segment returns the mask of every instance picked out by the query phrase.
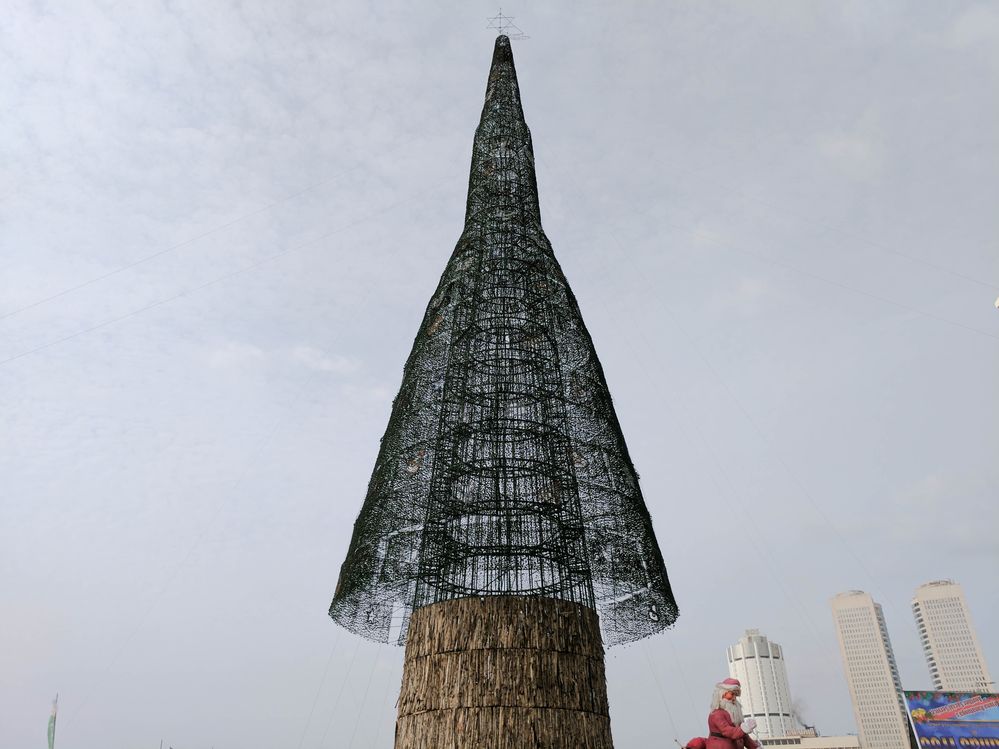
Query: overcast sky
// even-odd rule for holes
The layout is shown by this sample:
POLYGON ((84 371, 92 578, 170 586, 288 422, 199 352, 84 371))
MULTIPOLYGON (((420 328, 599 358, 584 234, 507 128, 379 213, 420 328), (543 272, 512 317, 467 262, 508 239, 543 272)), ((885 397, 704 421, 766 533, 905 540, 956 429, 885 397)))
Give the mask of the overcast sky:
MULTIPOLYGON (((61 693, 57 745, 73 749, 273 749, 390 747, 403 650, 365 642, 334 625, 326 613, 410 344, 462 226, 472 136, 481 108, 494 36, 483 28, 497 6, 476 2, 12 2, 0 22, 0 557, 0 747, 42 746, 51 697, 61 693)), ((536 3, 503 7, 532 38, 513 43, 525 109, 534 136, 543 220, 600 354, 682 611, 672 632, 607 652, 612 724, 617 749, 644 749, 703 734, 711 684, 727 675, 724 650, 750 627, 784 646, 793 693, 806 720, 827 734, 855 731, 828 601, 837 591, 864 588, 882 602, 906 688, 930 686, 908 604, 919 583, 948 576, 963 583, 994 678, 999 672, 999 312, 992 306, 999 293, 999 4, 938 2, 536 3)))

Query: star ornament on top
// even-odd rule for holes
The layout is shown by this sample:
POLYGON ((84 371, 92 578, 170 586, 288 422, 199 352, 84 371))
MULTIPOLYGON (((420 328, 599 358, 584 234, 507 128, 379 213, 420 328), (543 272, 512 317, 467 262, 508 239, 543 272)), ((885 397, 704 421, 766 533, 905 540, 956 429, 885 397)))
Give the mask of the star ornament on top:
POLYGON ((520 28, 513 23, 514 16, 504 16, 501 7, 497 15, 488 19, 489 23, 487 28, 497 30, 500 35, 505 34, 512 40, 524 40, 530 38, 520 28))

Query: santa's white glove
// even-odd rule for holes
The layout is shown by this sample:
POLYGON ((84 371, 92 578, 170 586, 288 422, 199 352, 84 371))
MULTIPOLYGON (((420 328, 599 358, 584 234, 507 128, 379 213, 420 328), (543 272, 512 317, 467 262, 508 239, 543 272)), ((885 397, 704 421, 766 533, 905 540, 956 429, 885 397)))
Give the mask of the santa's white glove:
POLYGON ((757 727, 757 722, 752 718, 747 718, 741 725, 742 730, 747 734, 752 732, 757 727))

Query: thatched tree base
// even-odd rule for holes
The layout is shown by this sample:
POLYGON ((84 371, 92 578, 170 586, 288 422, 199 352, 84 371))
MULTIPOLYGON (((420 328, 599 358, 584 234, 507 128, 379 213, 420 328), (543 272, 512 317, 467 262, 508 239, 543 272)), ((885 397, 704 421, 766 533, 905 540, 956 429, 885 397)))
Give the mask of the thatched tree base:
POLYGON ((612 749, 602 646, 596 612, 579 604, 553 599, 496 596, 448 601, 415 610, 409 623, 394 749, 612 749))

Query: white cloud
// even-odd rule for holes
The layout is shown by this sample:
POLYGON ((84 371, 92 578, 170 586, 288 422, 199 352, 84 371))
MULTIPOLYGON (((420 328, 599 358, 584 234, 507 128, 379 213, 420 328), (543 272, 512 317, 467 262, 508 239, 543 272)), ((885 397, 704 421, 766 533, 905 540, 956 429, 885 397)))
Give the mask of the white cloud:
POLYGON ((951 47, 963 49, 980 45, 986 45, 994 51, 999 47, 999 7, 994 4, 984 5, 985 4, 971 7, 958 16, 947 30, 946 41, 951 47))
POLYGON ((724 311, 724 313, 741 316, 751 316, 759 313, 761 304, 768 295, 772 293, 772 285, 766 278, 755 276, 742 276, 735 280, 734 287, 730 284, 726 284, 725 288, 719 290, 713 294, 711 304, 715 309, 724 311))
POLYGON ((356 358, 329 354, 319 349, 309 346, 301 345, 292 349, 292 357, 295 362, 307 368, 314 370, 339 374, 351 374, 357 372, 360 368, 360 363, 356 358))
POLYGON ((869 180, 881 174, 884 158, 883 148, 876 137, 860 132, 840 132, 820 134, 818 138, 818 146, 821 154, 831 162, 833 166, 849 176, 859 180, 869 180))
POLYGON ((393 392, 388 386, 377 385, 366 385, 362 386, 348 385, 344 386, 342 392, 345 398, 349 400, 370 402, 375 403, 386 403, 392 400, 393 392))
POLYGON ((901 489, 893 499, 895 522, 890 527, 898 542, 936 548, 942 559, 947 561, 960 556, 997 555, 992 540, 999 514, 990 503, 988 490, 977 477, 961 476, 949 477, 936 473, 931 473, 901 489), (953 512, 957 500, 963 516, 976 518, 976 522, 964 522, 946 523, 946 533, 941 533, 942 524, 953 512))
POLYGON ((249 344, 232 341, 210 352, 208 358, 209 366, 218 369, 234 367, 243 367, 263 362, 266 356, 264 350, 249 344))
POLYGON ((695 244, 699 246, 717 246, 722 241, 722 234, 717 228, 703 222, 700 222, 690 230, 689 235, 690 240, 695 244))
POLYGON ((241 368, 266 364, 300 367, 314 371, 345 375, 356 373, 361 369, 361 362, 355 357, 331 354, 313 346, 299 345, 289 349, 264 349, 252 344, 238 341, 230 341, 209 352, 207 358, 209 366, 214 369, 241 368))
POLYGON ((735 300, 739 302, 753 302, 763 297, 769 291, 769 285, 767 281, 763 279, 755 277, 744 277, 740 279, 735 295, 735 300))

